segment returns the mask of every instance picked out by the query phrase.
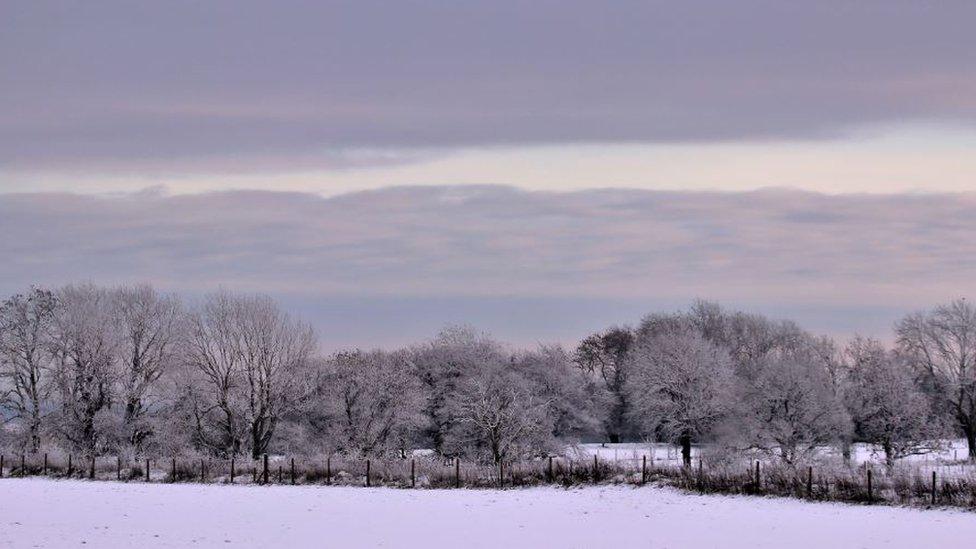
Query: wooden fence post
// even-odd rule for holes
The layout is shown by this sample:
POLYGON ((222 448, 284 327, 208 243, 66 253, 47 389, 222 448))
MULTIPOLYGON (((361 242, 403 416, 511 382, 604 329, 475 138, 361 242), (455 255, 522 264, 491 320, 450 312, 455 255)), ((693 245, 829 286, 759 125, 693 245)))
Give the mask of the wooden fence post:
POLYGON ((95 476, 95 458, 96 457, 92 456, 90 465, 89 478, 90 480, 94 480, 95 476))
POLYGON ((46 476, 48 472, 48 454, 46 453, 44 454, 43 475, 46 476))
MULTIPOLYGON (((68 459, 67 476, 70 478, 72 475, 73 469, 72 456, 73 455, 69 454, 68 459)), ((0 457, 0 461, 2 461, 2 457, 0 457)))
POLYGON ((415 488, 416 487, 415 464, 415 460, 411 458, 410 480, 411 478, 411 488, 415 488))
POLYGON ((267 484, 269 480, 268 461, 268 455, 264 453, 263 458, 262 483, 263 484, 267 484))
POLYGON ((807 487, 807 494, 808 498, 812 498, 812 466, 808 466, 807 487))
POLYGON ((279 462, 278 469, 278 483, 281 484, 283 483, 283 474, 282 470, 283 468, 281 464, 279 462))
POLYGON ((150 462, 149 458, 146 458, 145 475, 145 482, 150 482, 150 462))
POLYGON ((455 488, 460 488, 460 462, 459 457, 455 457, 455 488))
POLYGON ((173 457, 171 463, 171 482, 176 482, 176 461, 175 457, 173 457))
POLYGON ((235 470, 235 459, 236 458, 232 457, 230 465, 230 483, 234 484, 235 470))
POLYGON ((0 478, 4 477, 3 476, 4 455, 3 457, 3 455, 0 455, 0 478))
POLYGON ((936 473, 933 469, 932 473, 931 486, 931 504, 934 505, 936 504, 936 494, 937 496, 936 487, 936 473))
POLYGON ((598 482, 598 473, 599 475, 598 466, 598 456, 594 453, 593 460, 593 472, 592 474, 594 482, 598 482))
POLYGON ((503 487, 504 485, 504 464, 502 460, 500 460, 499 463, 499 487, 503 487))
POLYGON ((327 459, 327 461, 326 480, 327 484, 331 485, 331 457, 330 455, 327 459))
POLYGON ((117 455, 117 480, 121 480, 121 457, 117 455))
POLYGON ((554 481, 553 468, 553 458, 554 457, 550 456, 548 457, 548 461, 547 478, 549 483, 552 483, 554 481))
POLYGON ((868 498, 869 504, 873 502, 872 479, 872 471, 869 467, 867 470, 867 486, 868 498))
POLYGON ((757 491, 761 490, 760 464, 758 459, 755 463, 755 482, 757 491))
POLYGON ((20 469, 20 476, 22 477, 26 476, 26 465, 25 456, 22 452, 21 458, 20 469))
POLYGON ((370 472, 371 474, 371 460, 367 458, 366 463, 366 487, 370 487, 371 485, 370 472))
POLYGON ((200 463, 200 480, 201 484, 206 482, 205 466, 204 460, 205 459, 201 458, 200 463))
POLYGON ((295 474, 295 462, 294 458, 291 458, 290 465, 290 481, 292 485, 295 485, 296 481, 295 474))

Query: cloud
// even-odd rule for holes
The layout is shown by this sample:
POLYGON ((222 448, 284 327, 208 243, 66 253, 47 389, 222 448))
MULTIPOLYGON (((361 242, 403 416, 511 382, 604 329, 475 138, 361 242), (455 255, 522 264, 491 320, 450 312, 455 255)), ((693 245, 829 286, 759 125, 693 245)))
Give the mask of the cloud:
POLYGON ((174 290, 205 291, 218 286, 301 296, 428 298, 494 298, 688 299, 698 296, 742 302, 853 305, 917 305, 965 292, 976 274, 975 195, 827 195, 775 189, 740 193, 696 193, 624 190, 600 190, 566 193, 530 192, 508 187, 476 187, 401 187, 322 198, 313 194, 249 191, 170 196, 155 190, 111 197, 69 194, 7 194, 0 201, 0 289, 12 291, 32 283, 55 284, 82 279, 106 282, 149 280, 174 290))
POLYGON ((973 2, 901 2, 787 3, 768 1, 616 2, 612 4, 579 0, 469 2, 189 1, 151 3, 32 0, 5 3, 0 24, 0 166, 7 170, 93 172, 229 172, 340 167, 411 159, 409 150, 574 142, 672 142, 833 137, 861 125, 937 119, 970 126, 976 119, 976 41, 969 25, 976 15, 973 2))

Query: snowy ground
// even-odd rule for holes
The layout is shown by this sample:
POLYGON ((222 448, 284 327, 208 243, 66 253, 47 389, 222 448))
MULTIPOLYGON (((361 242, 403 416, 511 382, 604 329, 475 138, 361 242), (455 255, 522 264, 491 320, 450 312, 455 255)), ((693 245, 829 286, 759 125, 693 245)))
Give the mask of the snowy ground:
POLYGON ((595 487, 568 490, 549 488, 498 491, 482 490, 415 490, 275 486, 153 485, 35 479, 0 479, 0 547, 304 547, 580 547, 792 547, 965 547, 976 535, 976 514, 959 511, 930 511, 893 508, 807 503, 798 500, 686 495, 665 488, 595 487))
MULTIPOLYGON (((595 454, 603 461, 628 462, 638 468, 642 457, 646 455, 649 460, 658 465, 665 464, 680 466, 681 462, 680 447, 662 443, 588 443, 579 445, 569 452, 579 458, 590 457, 595 454)), ((901 462, 921 466, 931 466, 957 462, 967 459, 967 447, 965 439, 944 440, 942 450, 921 455, 915 455, 904 458, 901 462)), ((865 463, 884 464, 884 457, 879 448, 859 443, 852 446, 852 464, 859 465, 865 463)), ((824 448, 821 455, 836 455, 836 448, 824 448)), ((702 448, 695 446, 691 449, 693 457, 697 458, 702 448)))

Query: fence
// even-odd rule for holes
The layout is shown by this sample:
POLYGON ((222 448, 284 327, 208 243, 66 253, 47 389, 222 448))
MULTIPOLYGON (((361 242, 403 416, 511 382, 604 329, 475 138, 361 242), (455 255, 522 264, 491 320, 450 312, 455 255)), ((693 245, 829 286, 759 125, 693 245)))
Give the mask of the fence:
POLYGON ((138 482, 188 482, 234 484, 299 484, 411 488, 500 488, 548 485, 569 486, 604 483, 639 485, 658 483, 700 493, 741 494, 793 497, 822 501, 840 501, 854 503, 976 507, 976 472, 940 476, 935 468, 913 467, 890 471, 865 467, 846 468, 826 467, 818 471, 813 465, 790 467, 757 461, 713 464, 700 457, 691 468, 658 463, 644 455, 638 460, 606 461, 595 455, 590 458, 549 457, 536 460, 489 465, 452 459, 425 458, 376 460, 331 456, 322 458, 265 456, 258 460, 198 458, 146 458, 127 462, 118 456, 77 458, 71 455, 52 459, 45 454, 33 456, 22 455, 11 461, 7 456, 0 456, 0 478, 33 476, 138 482))

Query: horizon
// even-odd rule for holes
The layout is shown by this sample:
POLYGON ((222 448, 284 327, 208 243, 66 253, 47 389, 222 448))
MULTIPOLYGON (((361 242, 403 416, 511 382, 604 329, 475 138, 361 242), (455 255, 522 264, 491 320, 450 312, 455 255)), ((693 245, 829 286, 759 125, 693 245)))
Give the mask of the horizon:
MULTIPOLYGON (((49 193, 9 194, 13 204, 0 206, 0 229, 20 227, 40 241, 16 240, 0 250, 8 258, 26 249, 38 249, 31 269, 15 269, 16 263, 6 262, 0 290, 10 295, 34 284, 52 287, 78 282, 117 284, 151 283, 163 290, 198 296, 219 289, 269 294, 316 328, 327 351, 351 347, 388 348, 428 339, 445 326, 465 324, 519 347, 554 342, 570 347, 589 334, 610 325, 635 325, 646 313, 679 311, 697 299, 716 302, 728 308, 796 321, 805 329, 843 341, 860 334, 890 343, 895 322, 904 315, 961 297, 945 280, 965 279, 969 267, 940 257, 940 280, 917 280, 913 298, 892 303, 903 290, 893 282, 917 276, 899 249, 876 255, 866 264, 846 263, 840 273, 825 269, 813 278, 800 269, 803 257, 791 246, 759 273, 748 272, 753 258, 740 259, 743 280, 756 279, 750 286, 708 285, 712 293, 698 292, 708 279, 691 284, 670 277, 670 286, 660 288, 661 274, 634 278, 634 270, 604 266, 602 281, 579 271, 588 263, 606 260, 580 247, 577 235, 546 234, 543 247, 562 261, 576 257, 575 276, 552 279, 553 267, 545 263, 513 279, 505 269, 484 271, 476 254, 466 255, 472 241, 482 250, 514 235, 494 235, 492 219, 517 203, 527 211, 589 220, 596 233, 613 233, 617 227, 599 215, 580 216, 582 202, 598 211, 620 204, 623 196, 632 215, 617 222, 624 227, 641 219, 648 208, 660 213, 692 207, 720 212, 731 202, 767 214, 768 220, 743 222, 738 214, 721 223, 715 212, 685 253, 666 252, 672 261, 695 265, 724 264, 726 274, 736 271, 722 248, 702 253, 716 232, 738 231, 775 242, 812 229, 848 234, 868 228, 894 241, 936 218, 925 239, 906 248, 914 252, 952 237, 957 231, 940 228, 952 216, 969 226, 965 212, 970 193, 832 195, 787 189, 712 192, 617 189, 527 191, 507 185, 483 186, 402 186, 323 197, 313 193, 243 190, 174 194, 157 190, 108 195, 49 193), (320 239, 315 219, 338 216, 366 227, 382 224, 381 234, 408 224, 417 232, 400 240, 426 252, 427 266, 413 272, 412 280, 434 276, 427 284, 403 283, 399 272, 375 274, 376 262, 385 263, 384 248, 368 249, 367 259, 339 255, 320 239), (488 221, 462 230, 467 239, 438 253, 425 242, 434 235, 447 240, 459 238, 450 228, 455 219, 488 221), (821 286, 821 278, 831 275, 853 283, 852 270, 861 272, 858 292, 821 286), (332 276, 343 284, 317 284, 321 272, 329 272, 338 263, 361 274, 350 277, 332 276), (278 207, 277 230, 250 215, 270 202, 278 207), (207 252, 185 253, 186 242, 210 250, 224 250, 237 259, 214 262, 207 252), (58 270, 61 265, 87 265, 100 275, 86 278, 58 270), (891 219, 905 202, 925 207, 911 218, 891 219), (265 268, 267 262, 299 261, 290 272, 265 268), (159 212, 133 222, 129 210, 159 212), (851 221, 866 206, 877 218, 851 221), (151 227, 154 241, 148 248, 139 234, 151 227), (902 225, 891 236, 875 222, 902 225), (455 269, 467 269, 466 282, 457 286, 455 269), (870 276, 880 265, 890 268, 884 278, 870 276), (392 217, 387 205, 395 203, 402 218, 392 217), (239 213, 212 219, 208 211, 239 213), (90 258, 112 258, 108 268, 90 258), (792 296, 803 287, 812 288, 807 296, 792 296), (262 248, 250 239, 261 233, 262 248), (296 240, 295 234, 306 234, 310 242, 296 240), (877 289, 886 278, 888 289, 877 289)), ((814 239, 803 253, 815 255, 806 263, 828 263, 837 250, 814 239)), ((353 231, 341 238, 345 246, 368 248, 375 235, 353 231)), ((680 215, 656 229, 660 233, 689 221, 680 215)), ((623 251, 626 258, 642 248, 639 241, 623 251)), ((513 237, 526 238, 525 227, 518 228, 513 237)), ((520 213, 520 219, 535 219, 532 213, 520 213)))

